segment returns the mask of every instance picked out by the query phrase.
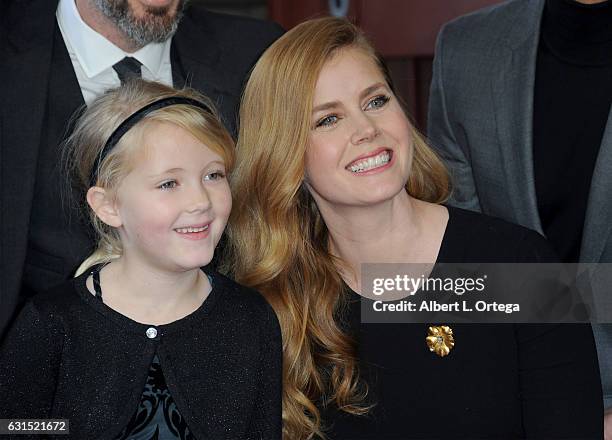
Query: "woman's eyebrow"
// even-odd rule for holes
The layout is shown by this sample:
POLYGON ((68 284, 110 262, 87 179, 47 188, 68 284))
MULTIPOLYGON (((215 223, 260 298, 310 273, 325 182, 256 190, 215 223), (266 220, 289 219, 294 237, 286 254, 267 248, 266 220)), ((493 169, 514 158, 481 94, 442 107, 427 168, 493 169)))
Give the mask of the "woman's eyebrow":
POLYGON ((337 101, 334 101, 322 104, 321 104, 313 108, 312 113, 315 113, 321 111, 330 109, 339 106, 339 102, 337 101))
MULTIPOLYGON (((379 82, 370 86, 363 90, 360 94, 360 99, 362 99, 379 89, 387 86, 384 82, 379 82)), ((312 114, 317 112, 334 108, 341 104, 337 101, 333 101, 325 103, 313 107, 312 114)))
POLYGON ((382 82, 378 82, 368 87, 361 92, 360 96, 362 99, 369 95, 378 89, 386 87, 386 84, 382 82))

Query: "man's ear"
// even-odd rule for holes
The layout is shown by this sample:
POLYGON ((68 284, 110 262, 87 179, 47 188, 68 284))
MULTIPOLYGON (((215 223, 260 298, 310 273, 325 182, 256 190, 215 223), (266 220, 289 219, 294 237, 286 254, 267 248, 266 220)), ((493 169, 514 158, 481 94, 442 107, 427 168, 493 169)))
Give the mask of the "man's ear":
POLYGON ((87 192, 86 198, 89 205, 99 219, 106 224, 113 227, 120 227, 122 223, 118 210, 116 208, 115 199, 105 189, 95 186, 90 188, 87 192))

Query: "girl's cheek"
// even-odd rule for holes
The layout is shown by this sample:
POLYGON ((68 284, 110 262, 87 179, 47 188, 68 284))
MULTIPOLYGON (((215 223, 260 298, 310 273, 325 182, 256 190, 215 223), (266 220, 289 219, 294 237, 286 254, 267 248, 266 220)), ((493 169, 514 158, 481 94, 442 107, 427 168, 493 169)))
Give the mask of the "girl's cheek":
POLYGON ((219 188, 219 191, 216 197, 216 206, 215 210, 218 216, 228 216, 231 211, 232 205, 232 198, 230 189, 228 183, 221 188, 219 188))

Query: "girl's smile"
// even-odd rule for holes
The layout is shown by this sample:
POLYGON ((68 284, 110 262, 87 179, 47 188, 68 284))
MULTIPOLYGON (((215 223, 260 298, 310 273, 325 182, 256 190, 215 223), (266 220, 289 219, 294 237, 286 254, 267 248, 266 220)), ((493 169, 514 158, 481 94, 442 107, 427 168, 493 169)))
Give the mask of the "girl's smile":
POLYGON ((184 238, 192 240, 200 240, 208 237, 209 231, 210 223, 199 226, 193 226, 177 228, 174 230, 178 233, 184 238))

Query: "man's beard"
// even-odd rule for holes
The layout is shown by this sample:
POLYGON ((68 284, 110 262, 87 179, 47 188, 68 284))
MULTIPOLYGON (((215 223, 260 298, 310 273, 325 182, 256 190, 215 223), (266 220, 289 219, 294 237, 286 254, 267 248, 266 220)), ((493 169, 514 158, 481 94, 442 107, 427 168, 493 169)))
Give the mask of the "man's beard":
POLYGON ((133 41, 138 47, 142 47, 152 42, 159 43, 166 41, 176 31, 179 22, 182 16, 186 0, 179 0, 176 6, 176 13, 171 15, 172 6, 166 7, 147 7, 142 17, 136 17, 127 0, 93 0, 94 5, 107 17, 115 23, 117 27, 133 41))

